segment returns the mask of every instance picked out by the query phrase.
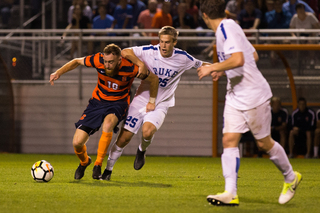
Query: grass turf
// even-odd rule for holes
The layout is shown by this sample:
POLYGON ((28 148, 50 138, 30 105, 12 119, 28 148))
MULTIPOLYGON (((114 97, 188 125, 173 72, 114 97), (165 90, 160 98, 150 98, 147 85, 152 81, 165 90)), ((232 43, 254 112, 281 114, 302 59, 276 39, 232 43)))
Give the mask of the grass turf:
MULTIPOLYGON (((126 212, 227 212, 298 212, 319 212, 320 196, 320 159, 291 159, 294 170, 302 172, 303 180, 298 189, 294 199, 287 204, 283 205, 278 204, 278 198, 282 189, 283 177, 269 159, 242 158, 240 166, 238 184, 238 193, 240 201, 240 207, 218 207, 209 205, 206 199, 207 195, 224 191, 224 180, 222 174, 220 158, 190 157, 154 157, 148 156, 144 167, 139 172, 133 169, 134 156, 122 156, 116 164, 110 181, 93 180, 91 176, 93 164, 88 167, 84 177, 78 181, 73 179, 75 170, 79 163, 75 155, 46 155, 24 154, 0 154, 0 213, 27 212, 126 212), (33 180, 30 173, 30 169, 33 163, 44 158, 53 165, 55 173, 53 179, 48 183, 38 183, 33 180)), ((94 162, 96 156, 91 156, 94 162)))

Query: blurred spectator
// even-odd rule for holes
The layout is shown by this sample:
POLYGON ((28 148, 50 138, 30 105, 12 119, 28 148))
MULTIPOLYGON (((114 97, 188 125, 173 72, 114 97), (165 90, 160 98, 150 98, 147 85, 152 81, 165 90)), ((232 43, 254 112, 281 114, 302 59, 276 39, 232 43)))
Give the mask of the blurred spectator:
POLYGON ((129 20, 132 19, 133 13, 133 9, 131 5, 127 3, 127 0, 120 0, 119 4, 116 7, 113 16, 116 21, 115 28, 116 29, 133 29, 132 22, 129 20))
POLYGON ((305 2, 309 5, 314 12, 314 14, 319 20, 319 7, 318 2, 319 4, 318 0, 302 0, 305 2))
POLYGON ((244 0, 231 0, 227 3, 226 8, 226 14, 227 18, 230 18, 234 20, 237 20, 237 17, 244 8, 244 0))
POLYGON ((93 9, 93 15, 92 19, 97 16, 99 15, 98 9, 98 5, 103 4, 104 6, 105 4, 107 14, 111 15, 112 16, 113 16, 116 5, 116 4, 109 0, 100 0, 97 6, 96 5, 93 9))
POLYGON ((255 5, 254 0, 245 0, 244 8, 240 13, 238 16, 237 20, 242 29, 257 29, 260 23, 262 17, 262 13, 261 12, 255 5))
POLYGON ((265 19, 265 15, 266 13, 271 11, 274 10, 274 0, 258 0, 258 6, 257 8, 261 11, 262 15, 262 17, 259 27, 261 29, 267 29, 268 27, 267 28, 267 23, 265 19))
POLYGON ((318 158, 319 147, 320 141, 320 110, 317 110, 316 115, 316 122, 317 120, 316 126, 314 137, 314 157, 312 158, 318 158))
POLYGON ((293 152, 295 144, 300 146, 305 145, 301 143, 301 136, 306 135, 306 143, 307 151, 305 157, 305 158, 309 158, 310 156, 311 147, 312 139, 312 133, 314 126, 315 119, 315 115, 313 111, 307 107, 306 99, 304 98, 299 98, 298 103, 298 107, 292 114, 292 130, 290 131, 289 138, 289 158, 293 158, 293 152), (300 136, 298 139, 297 136, 300 136))
MULTIPOLYGON (((315 15, 309 12, 306 12, 304 4, 298 3, 296 6, 296 13, 292 18, 290 24, 290 28, 297 29, 319 29, 320 27, 319 22, 315 16, 315 15)), ((308 36, 308 34, 305 34, 305 36, 308 36)), ((294 33, 293 36, 295 36, 294 33)))
POLYGON ((194 19, 193 18, 190 14, 186 13, 187 8, 187 4, 185 3, 180 3, 178 6, 178 15, 174 17, 173 18, 173 27, 181 29, 194 29, 195 27, 194 19))
MULTIPOLYGON (((141 12, 138 18, 137 24, 138 22, 138 27, 141 29, 152 29, 152 20, 154 16, 157 12, 161 12, 161 9, 157 8, 157 0, 149 0, 148 3, 148 9, 145 10, 141 12)), ((151 34, 141 33, 142 36, 151 36, 151 34)))
POLYGON ((199 10, 197 6, 196 5, 196 0, 185 0, 187 6, 186 13, 192 16, 194 21, 195 27, 199 26, 198 25, 199 15, 199 10))
POLYGON ((73 12, 75 5, 80 5, 81 10, 83 15, 84 16, 88 17, 89 21, 91 22, 93 14, 92 11, 91 7, 89 6, 87 1, 85 0, 73 0, 72 6, 69 7, 68 14, 68 22, 70 25, 73 18, 73 12))
MULTIPOLYGON (((66 28, 66 30, 71 29, 90 29, 92 28, 91 23, 88 17, 83 15, 82 13, 81 6, 78 4, 74 6, 71 24, 69 24, 66 28)), ((71 59, 74 58, 74 54, 75 52, 78 48, 78 41, 72 41, 72 43, 70 53, 70 57, 71 59)), ((93 53, 92 46, 90 45, 88 45, 88 54, 92 54, 93 53)), ((64 37, 67 35, 67 31, 63 34, 63 38, 64 37)), ((74 34, 74 36, 77 36, 79 34, 74 34)), ((61 41, 64 42, 64 40, 61 41)))
POLYGON ((279 97, 272 97, 271 102, 271 111, 272 115, 271 130, 271 134, 273 139, 279 142, 284 149, 285 149, 286 141, 287 125, 288 121, 288 113, 286 109, 282 108, 281 103, 281 101, 279 97))
POLYGON ((11 14, 11 9, 14 3, 14 0, 1 0, 0 3, 0 11, 2 23, 2 26, 0 28, 4 28, 4 29, 8 28, 10 18, 11 14))
POLYGON ((305 7, 305 11, 308 12, 315 14, 314 13, 314 12, 310 6, 308 4, 301 0, 288 0, 287 2, 283 3, 283 7, 282 5, 284 11, 289 11, 292 16, 295 14, 296 14, 296 9, 295 9, 297 4, 299 3, 304 4, 305 7))
MULTIPOLYGON (((180 3, 178 6, 178 15, 173 18, 173 27, 175 27, 177 29, 194 29, 195 27, 194 20, 192 16, 190 14, 186 13, 187 8, 187 4, 185 3, 180 3)), ((179 41, 176 46, 184 50, 187 50, 188 42, 190 45, 190 41, 179 41)), ((179 33, 179 35, 186 36, 195 36, 195 34, 189 33, 179 33)))
POLYGON ((143 2, 139 0, 128 0, 128 3, 132 6, 133 10, 133 15, 131 21, 131 26, 137 26, 137 21, 140 14, 140 13, 146 9, 146 5, 143 2))
MULTIPOLYGON (((266 12, 264 13, 272 11, 275 9, 275 4, 274 0, 266 0, 266 12)), ((282 4, 281 2, 281 6, 282 8, 282 4)))
MULTIPOLYGON (((162 11, 156 13, 152 20, 152 28, 155 29, 159 29, 165 26, 171 26, 173 25, 171 13, 170 15, 169 11, 170 13, 171 4, 170 0, 164 0, 162 4, 162 11)), ((158 44, 160 42, 157 40, 153 40, 151 43, 154 45, 158 44)), ((157 33, 153 33, 152 35, 157 37, 157 33)))
POLYGON ((267 26, 267 28, 272 29, 288 29, 290 24, 291 16, 290 12, 288 11, 283 10, 282 5, 282 0, 274 0, 274 10, 270 11, 265 14, 265 19, 267 26))
MULTIPOLYGON (((106 5, 100 3, 98 6, 98 11, 99 15, 94 18, 93 21, 92 25, 93 29, 113 29, 115 24, 114 17, 108 14, 107 15, 106 5)), ((99 51, 102 51, 106 45, 106 41, 101 41, 100 43, 100 47, 99 51)), ((89 42, 88 46, 89 45, 92 45, 91 49, 93 49, 93 42, 89 42)), ((94 35, 96 36, 104 36, 106 35, 100 34, 94 35)))

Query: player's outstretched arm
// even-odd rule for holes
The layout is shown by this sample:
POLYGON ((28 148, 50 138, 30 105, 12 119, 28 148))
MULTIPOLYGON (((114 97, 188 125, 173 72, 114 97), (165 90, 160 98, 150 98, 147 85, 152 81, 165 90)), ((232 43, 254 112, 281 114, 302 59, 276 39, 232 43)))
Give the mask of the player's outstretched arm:
POLYGON ((224 72, 225 70, 229 70, 238 67, 243 66, 244 62, 244 57, 242 52, 235 52, 237 53, 232 53, 230 57, 226 60, 220 63, 215 63, 211 65, 203 66, 199 67, 197 70, 200 81, 203 77, 211 75, 212 72, 224 72))
POLYGON ((76 58, 70 61, 64 65, 59 69, 55 72, 50 75, 50 79, 49 81, 51 85, 54 85, 54 81, 59 79, 61 75, 63 75, 65 73, 74 69, 80 65, 84 65, 84 57, 80 58, 76 58))

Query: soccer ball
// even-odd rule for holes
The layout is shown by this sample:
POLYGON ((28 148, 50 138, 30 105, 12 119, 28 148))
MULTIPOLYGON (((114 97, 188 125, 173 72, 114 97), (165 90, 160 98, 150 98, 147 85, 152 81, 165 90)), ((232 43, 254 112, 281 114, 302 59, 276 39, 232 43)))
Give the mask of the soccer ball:
POLYGON ((38 182, 48 182, 53 178, 54 174, 54 169, 50 163, 44 160, 40 160, 42 161, 36 161, 38 162, 34 163, 31 169, 31 174, 34 180, 38 182))

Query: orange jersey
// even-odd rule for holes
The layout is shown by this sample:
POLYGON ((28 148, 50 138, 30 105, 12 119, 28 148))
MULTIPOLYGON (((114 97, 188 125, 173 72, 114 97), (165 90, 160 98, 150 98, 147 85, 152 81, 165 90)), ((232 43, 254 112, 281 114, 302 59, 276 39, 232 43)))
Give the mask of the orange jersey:
POLYGON ((135 77, 138 73, 138 67, 131 62, 123 58, 119 68, 118 74, 112 77, 107 76, 105 72, 105 68, 103 58, 103 53, 98 53, 93 55, 84 57, 84 62, 85 66, 90 67, 95 67, 98 73, 98 81, 97 85, 92 94, 92 97, 100 101, 116 101, 120 100, 127 101, 129 104, 130 98, 130 92, 131 86, 135 77))

